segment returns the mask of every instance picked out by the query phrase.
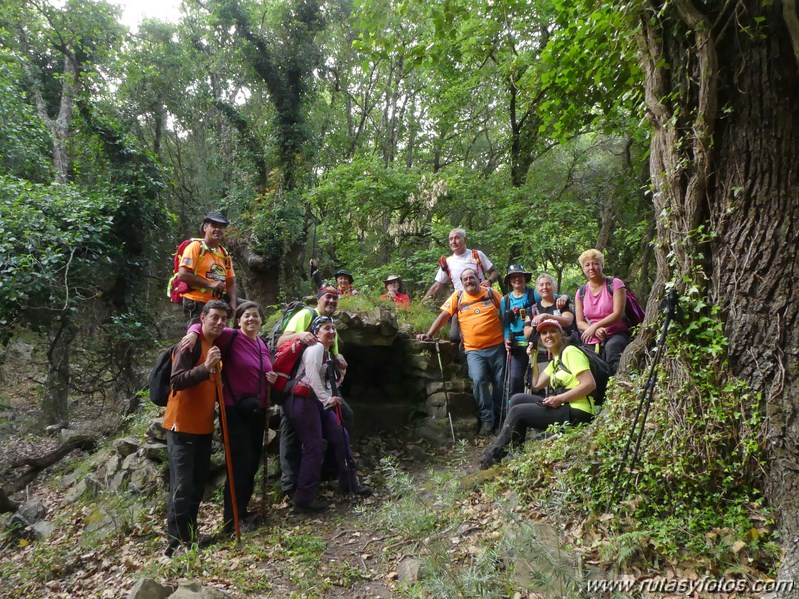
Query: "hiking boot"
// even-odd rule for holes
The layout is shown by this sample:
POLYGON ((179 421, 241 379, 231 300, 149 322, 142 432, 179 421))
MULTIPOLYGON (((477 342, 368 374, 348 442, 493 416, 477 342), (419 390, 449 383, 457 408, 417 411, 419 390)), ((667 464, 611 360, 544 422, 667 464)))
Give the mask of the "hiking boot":
POLYGON ((477 438, 485 438, 489 437, 492 433, 494 428, 494 421, 480 421, 478 427, 476 435, 477 438))
POLYGON ((188 552, 188 548, 184 545, 178 541, 171 541, 165 551, 164 555, 169 558, 178 557, 188 552))
POLYGON ((330 507, 328 503, 319 499, 314 499, 311 503, 304 505, 299 504, 295 504, 295 510, 299 512, 310 513, 317 513, 322 512, 326 510, 330 507))
POLYGON ((489 469, 495 465, 499 462, 499 458, 497 458, 491 449, 483 454, 480 460, 479 465, 480 470, 485 470, 489 469))
POLYGON ((352 492, 357 495, 363 497, 369 497, 373 494, 373 490, 368 486, 362 483, 358 483, 352 492))

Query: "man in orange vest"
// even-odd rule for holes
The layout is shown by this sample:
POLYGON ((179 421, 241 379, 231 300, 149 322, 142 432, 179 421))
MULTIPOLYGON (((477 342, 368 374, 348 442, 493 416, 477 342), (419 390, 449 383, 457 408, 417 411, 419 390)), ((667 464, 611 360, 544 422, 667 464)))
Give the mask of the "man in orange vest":
POLYGON ((237 305, 237 292, 235 275, 231 257, 221 245, 228 222, 221 212, 209 212, 205 216, 201 225, 202 240, 193 241, 183 251, 177 276, 191 288, 182 294, 184 312, 190 324, 196 323, 205 303, 213 299, 224 299, 233 311, 237 305))
POLYGON ((467 268, 462 271, 461 280, 464 290, 454 292, 441 307, 441 313, 431 325, 427 333, 417 335, 417 339, 430 342, 436 334, 449 320, 457 315, 461 322, 461 328, 469 375, 472 381, 473 392, 479 419, 477 436, 486 437, 492 433, 500 417, 506 354, 502 324, 500 317, 500 293, 480 286, 478 276, 474 269, 467 268))
POLYGON ((165 554, 170 558, 182 546, 187 549, 197 538, 197 517, 210 467, 211 449, 218 377, 221 355, 219 348, 213 345, 214 340, 221 334, 227 321, 229 305, 220 300, 211 300, 205 304, 200 315, 202 327, 200 338, 201 350, 199 359, 195 362, 192 357, 192 349, 188 347, 175 349, 170 383, 172 387, 162 425, 166 432, 169 469, 169 494, 167 506, 167 530, 170 541, 165 554))

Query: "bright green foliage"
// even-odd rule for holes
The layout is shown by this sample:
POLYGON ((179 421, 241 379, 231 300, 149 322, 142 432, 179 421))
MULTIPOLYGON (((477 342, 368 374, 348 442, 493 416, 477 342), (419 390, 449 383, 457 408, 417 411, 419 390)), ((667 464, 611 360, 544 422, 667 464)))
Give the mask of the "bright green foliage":
POLYGON ((23 101, 24 91, 19 82, 23 77, 22 65, 6 49, 0 49, 0 121, 3 125, 0 129, 0 174, 17 176, 37 181, 48 181, 52 177, 48 154, 49 135, 43 122, 36 115, 32 107, 23 101))
MULTIPOLYGON (((638 376, 636 388, 623 392, 617 387, 610 395, 603 414, 595 424, 567 433, 548 443, 540 443, 513 467, 513 485, 529 500, 547 512, 587 518, 605 531, 606 539, 600 548, 606 560, 621 565, 638 559, 651 566, 665 560, 671 563, 687 557, 704 558, 710 567, 734 568, 742 555, 767 571, 774 567, 777 556, 768 524, 773 519, 764 505, 760 474, 763 457, 760 398, 752 396, 741 381, 724 378, 726 343, 719 318, 714 314, 674 325, 668 339, 668 354, 682 364, 678 372, 660 372, 658 388, 666 388, 665 380, 678 383, 670 397, 656 391, 637 464, 631 472, 623 474, 618 483, 628 497, 621 504, 612 492, 643 380, 638 376), (606 522, 595 517, 609 508, 614 517, 606 522)), ((682 299, 683 313, 694 313, 699 297, 682 299)))
POLYGON ((641 110, 643 90, 643 75, 638 65, 636 39, 638 24, 638 2, 604 3, 597 0, 574 2, 566 0, 552 0, 552 34, 540 59, 546 67, 539 80, 544 99, 540 108, 542 120, 556 138, 564 140, 588 126, 608 132, 635 128, 635 114, 641 110))
POLYGON ((52 316, 61 312, 75 312, 88 300, 95 296, 112 271, 108 235, 113 225, 112 214, 119 204, 119 198, 87 193, 73 186, 35 184, 3 176, 0 180, 0 321, 5 342, 11 333, 10 326, 23 317, 27 325, 35 329, 47 326, 52 316))

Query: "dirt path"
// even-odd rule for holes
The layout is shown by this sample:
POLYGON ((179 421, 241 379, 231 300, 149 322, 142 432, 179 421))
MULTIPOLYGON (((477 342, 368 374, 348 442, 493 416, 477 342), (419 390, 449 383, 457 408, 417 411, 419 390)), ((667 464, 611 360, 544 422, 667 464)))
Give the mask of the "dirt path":
MULTIPOLYGON (((407 430, 395 435, 380 434, 356 440, 355 449, 362 479, 376 491, 372 497, 365 499, 338 496, 330 482, 323 485, 323 495, 334 504, 329 511, 317 517, 295 513, 287 498, 270 497, 266 522, 243 532, 241 546, 219 535, 222 495, 218 493, 201 507, 201 535, 212 540, 181 557, 169 559, 163 556, 163 502, 158 498, 100 496, 73 504, 63 504, 63 491, 47 472, 28 491, 28 496, 41 500, 47 508, 47 518, 56 524, 56 533, 44 541, 20 540, 7 533, 2 540, 0 563, 0 597, 123 597, 142 576, 152 578, 163 584, 177 584, 180 580, 193 579, 241 597, 393 597, 402 574, 398 562, 419 543, 402 519, 410 515, 390 510, 409 498, 410 490, 419 490, 418 504, 408 504, 411 518, 426 510, 428 533, 438 525, 432 506, 436 474, 456 478, 473 469, 481 449, 472 442, 461 442, 455 448, 426 441, 415 431, 407 430), (108 536, 97 536, 88 532, 97 513, 110 513, 118 525, 108 536), (397 492, 398 480, 406 490, 397 492)), ((257 490, 251 509, 260 510, 260 484, 257 490)))

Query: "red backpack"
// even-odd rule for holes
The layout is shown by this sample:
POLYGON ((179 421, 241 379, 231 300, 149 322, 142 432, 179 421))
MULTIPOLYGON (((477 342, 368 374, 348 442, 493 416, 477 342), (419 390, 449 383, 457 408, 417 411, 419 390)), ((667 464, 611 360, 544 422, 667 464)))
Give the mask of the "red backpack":
POLYGON ((297 375, 303 353, 308 346, 302 340, 297 340, 285 342, 278 347, 272 366, 278 377, 271 387, 271 400, 278 405, 282 405, 289 396, 308 397, 311 391, 305 384, 298 384, 297 375))
MULTIPOLYGON (((167 295, 173 303, 182 304, 182 295, 188 292, 191 288, 188 284, 178 278, 177 275, 182 257, 185 250, 190 243, 196 241, 201 243, 201 251, 195 267, 194 274, 196 274, 200 262, 203 256, 208 250, 202 238, 191 238, 183 241, 179 244, 173 257, 173 273, 168 283, 167 290, 167 295)), ((219 248, 223 255, 227 260, 228 254, 224 247, 220 245, 219 248)))

